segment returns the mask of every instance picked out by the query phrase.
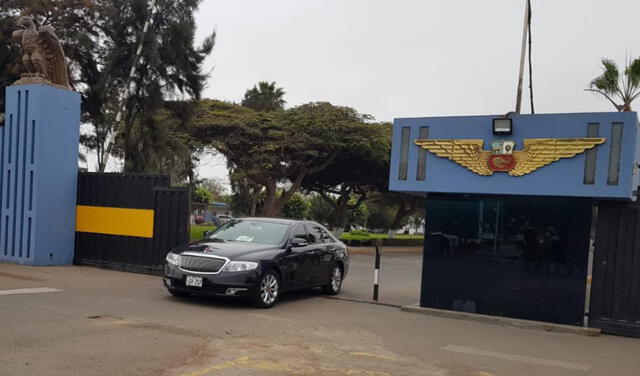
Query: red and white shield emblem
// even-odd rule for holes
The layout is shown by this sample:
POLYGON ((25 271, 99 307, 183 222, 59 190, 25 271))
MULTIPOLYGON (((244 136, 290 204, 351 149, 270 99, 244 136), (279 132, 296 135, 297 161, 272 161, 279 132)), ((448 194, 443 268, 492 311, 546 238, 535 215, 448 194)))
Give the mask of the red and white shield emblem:
POLYGON ((515 165, 515 159, 513 155, 509 154, 494 154, 489 157, 487 164, 488 168, 493 171, 509 171, 513 169, 515 165))

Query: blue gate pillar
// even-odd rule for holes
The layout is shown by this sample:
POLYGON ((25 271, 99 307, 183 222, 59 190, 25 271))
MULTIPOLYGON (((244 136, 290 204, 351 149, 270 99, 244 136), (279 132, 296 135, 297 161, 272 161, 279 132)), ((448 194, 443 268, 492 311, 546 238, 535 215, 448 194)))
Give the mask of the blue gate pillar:
POLYGON ((5 124, 0 130, 0 261, 37 265, 51 265, 72 264, 74 248, 80 113, 80 97, 78 93, 46 85, 19 85, 6 88, 5 124))

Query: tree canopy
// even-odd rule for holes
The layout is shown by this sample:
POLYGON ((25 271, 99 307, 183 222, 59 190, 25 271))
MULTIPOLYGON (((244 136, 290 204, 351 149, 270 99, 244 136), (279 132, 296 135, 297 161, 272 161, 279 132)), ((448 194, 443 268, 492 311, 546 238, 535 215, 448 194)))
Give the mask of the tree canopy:
POLYGON ((284 99, 285 92, 283 88, 276 87, 276 83, 274 82, 261 81, 252 88, 246 91, 243 99, 241 103, 244 106, 259 112, 263 112, 276 111, 284 109, 284 105, 286 102, 284 99))
POLYGON ((307 191, 312 191, 319 194, 334 211, 329 221, 332 227, 345 229, 349 218, 349 213, 356 211, 367 198, 370 192, 378 190, 386 190, 388 183, 389 160, 391 145, 391 123, 369 123, 367 134, 362 135, 368 142, 355 145, 342 152, 328 168, 316 173, 308 175, 304 180, 302 187, 307 191))
POLYGON ((589 89, 584 89, 601 95, 611 102, 618 111, 632 111, 631 107, 631 103, 640 96, 640 58, 628 62, 622 76, 615 62, 609 59, 605 59, 601 60, 603 73, 591 81, 589 89))
MULTIPOLYGON (((191 163, 193 144, 177 136, 174 120, 166 130, 162 112, 166 110, 165 101, 174 99, 178 94, 185 103, 179 110, 177 105, 170 109, 183 126, 188 123, 183 121, 188 114, 189 101, 200 97, 207 75, 201 71, 203 60, 212 52, 216 34, 212 34, 199 46, 195 46, 195 28, 194 13, 201 0, 172 1, 168 0, 157 0, 154 13, 145 0, 3 0, 0 10, 0 85, 8 85, 18 79, 19 47, 11 44, 10 36, 15 27, 15 21, 21 14, 32 15, 37 25, 52 25, 59 36, 70 63, 72 87, 82 95, 83 122, 90 124, 94 130, 80 139, 83 144, 97 152, 99 170, 104 170, 108 153, 106 142, 111 131, 117 133, 114 153, 125 158, 125 170, 135 172, 154 172, 175 167, 179 169, 191 163), (131 81, 132 95, 125 99, 125 109, 121 129, 114 129, 119 100, 125 90, 145 23, 153 13, 152 22, 142 41, 141 57, 131 81)), ((3 91, 0 95, 0 106, 4 107, 3 91)), ((184 175, 184 171, 172 173, 172 175, 184 175)))
POLYGON ((195 136, 199 139, 210 144, 225 156, 236 167, 236 171, 265 189, 265 196, 261 214, 267 216, 277 215, 294 193, 299 190, 305 177, 311 174, 319 172, 326 168, 341 154, 352 148, 364 148, 368 143, 373 127, 365 121, 369 118, 348 107, 336 106, 326 102, 309 103, 283 111, 271 112, 257 112, 245 107, 229 103, 211 100, 203 100, 194 118, 195 136))

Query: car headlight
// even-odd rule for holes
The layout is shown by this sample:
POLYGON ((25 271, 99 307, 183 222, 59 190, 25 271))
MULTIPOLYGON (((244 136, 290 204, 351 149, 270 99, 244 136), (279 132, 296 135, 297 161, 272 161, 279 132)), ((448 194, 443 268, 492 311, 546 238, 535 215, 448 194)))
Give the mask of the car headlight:
POLYGON ((257 269, 259 263, 255 262, 234 261, 230 261, 224 269, 224 271, 231 272, 249 271, 252 270, 257 269))
POLYGON ((167 263, 178 266, 179 264, 180 256, 181 255, 170 252, 166 255, 166 259, 167 263))

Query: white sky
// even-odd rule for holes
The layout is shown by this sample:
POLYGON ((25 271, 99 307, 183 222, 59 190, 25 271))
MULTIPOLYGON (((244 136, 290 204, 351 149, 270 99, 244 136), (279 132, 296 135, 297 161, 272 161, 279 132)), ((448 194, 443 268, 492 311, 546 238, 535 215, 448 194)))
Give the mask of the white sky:
MULTIPOLYGON (((199 42, 215 28, 218 32, 216 45, 205 65, 205 71, 213 70, 203 97, 240 102, 245 90, 261 80, 275 81, 286 90, 287 107, 313 101, 328 101, 338 105, 346 105, 385 121, 391 121, 395 117, 449 115, 471 115, 505 113, 514 109, 524 7, 523 0, 204 0, 196 17, 199 42)), ((622 65, 626 57, 640 56, 640 0, 532 0, 533 71, 535 106, 538 113, 562 112, 610 111, 614 108, 606 101, 582 90, 600 73, 599 60, 607 56, 622 65)), ((200 176, 226 179, 226 166, 223 157, 206 156, 199 170, 200 176)), ((529 112, 529 98, 526 92, 523 101, 523 112, 529 112)))

